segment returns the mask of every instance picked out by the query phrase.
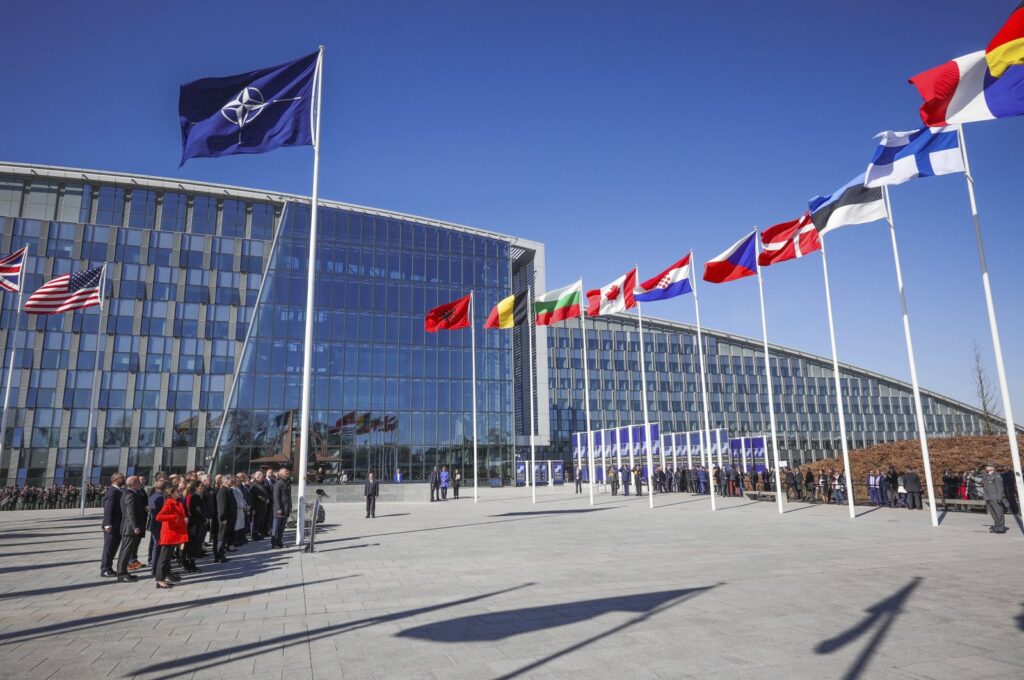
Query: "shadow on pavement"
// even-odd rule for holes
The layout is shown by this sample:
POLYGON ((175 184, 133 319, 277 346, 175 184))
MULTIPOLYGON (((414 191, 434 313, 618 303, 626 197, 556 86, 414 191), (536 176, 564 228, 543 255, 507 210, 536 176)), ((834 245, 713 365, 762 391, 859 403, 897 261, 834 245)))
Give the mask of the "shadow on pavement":
POLYGON ((793 508, 786 510, 785 509, 783 514, 786 514, 799 511, 818 507, 818 504, 808 504, 800 507, 793 508))
POLYGON ((0 634, 0 645, 16 644, 57 634, 61 634, 111 623, 118 623, 144 619, 166 613, 204 607, 237 599, 244 599, 273 594, 305 585, 315 585, 355 577, 355 575, 320 580, 305 584, 300 583, 279 585, 255 590, 245 590, 234 593, 172 603, 163 603, 152 606, 117 612, 44 625, 17 631, 11 631, 0 634))
POLYGON ((761 501, 750 501, 750 502, 733 505, 726 506, 718 508, 719 511, 722 511, 730 509, 740 508, 752 505, 756 505, 761 503, 761 501))
POLYGON ((36 563, 14 566, 0 567, 0 574, 14 573, 24 571, 35 571, 43 569, 47 569, 88 564, 100 564, 98 559, 85 560, 69 562, 67 561, 59 561, 41 564, 37 562, 36 563))
POLYGON ((545 515, 561 515, 587 513, 616 509, 603 507, 599 508, 594 508, 576 509, 554 510, 525 511, 515 512, 510 512, 493 515, 488 515, 491 517, 521 517, 545 515))
POLYGON ((323 553, 342 550, 354 549, 359 548, 380 546, 380 543, 367 543, 365 544, 351 545, 347 546, 343 546, 335 548, 331 548, 326 550, 316 550, 316 553, 323 553))
POLYGON ((392 513, 380 515, 376 516, 376 518, 397 517, 403 516, 407 516, 412 513, 392 513))
MULTIPOLYGON (((879 505, 875 507, 872 507, 861 512, 856 513, 854 517, 861 517, 881 509, 879 505)), ((941 524, 941 519, 940 522, 941 524)))
POLYGON ((398 621, 501 595, 535 585, 531 582, 501 590, 433 605, 376 616, 372 616, 348 622, 311 628, 276 636, 265 636, 260 640, 218 648, 168 661, 163 661, 134 669, 122 677, 131 677, 153 673, 161 673, 157 678, 166 679, 181 677, 184 672, 197 673, 215 667, 229 657, 233 662, 273 652, 278 652, 291 646, 304 644, 380 624, 398 621))
POLYGON ((1018 629, 1024 632, 1024 603, 1021 604, 1022 612, 1015 617, 1018 629))
POLYGON ((862 676, 868 665, 887 635, 897 616, 903 612, 903 607, 913 592, 923 581, 923 577, 914 577, 911 581, 897 592, 866 609, 867 615, 855 625, 836 636, 823 641, 815 647, 816 654, 832 654, 866 634, 878 623, 878 628, 865 647, 860 653, 854 663, 843 676, 844 680, 853 680, 862 676))

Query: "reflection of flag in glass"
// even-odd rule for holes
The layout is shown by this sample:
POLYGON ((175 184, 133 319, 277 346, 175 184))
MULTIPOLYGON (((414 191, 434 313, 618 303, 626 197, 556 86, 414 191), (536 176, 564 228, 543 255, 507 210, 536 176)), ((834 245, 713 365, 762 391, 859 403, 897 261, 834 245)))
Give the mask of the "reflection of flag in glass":
POLYGON ((370 423, 371 415, 370 411, 365 413, 359 414, 356 420, 356 425, 355 434, 368 434, 370 431, 370 423))
POLYGON ((384 419, 384 430, 389 432, 398 430, 398 415, 387 415, 384 419))

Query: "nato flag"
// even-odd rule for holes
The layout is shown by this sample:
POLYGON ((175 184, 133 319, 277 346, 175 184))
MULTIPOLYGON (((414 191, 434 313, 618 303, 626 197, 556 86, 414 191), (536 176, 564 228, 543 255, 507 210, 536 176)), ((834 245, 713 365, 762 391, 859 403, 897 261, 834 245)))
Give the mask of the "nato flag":
POLYGON ((292 62, 234 76, 206 78, 180 86, 179 107, 183 150, 180 166, 192 157, 217 157, 236 154, 263 153, 280 147, 312 145, 312 103, 319 55, 319 50, 292 62))

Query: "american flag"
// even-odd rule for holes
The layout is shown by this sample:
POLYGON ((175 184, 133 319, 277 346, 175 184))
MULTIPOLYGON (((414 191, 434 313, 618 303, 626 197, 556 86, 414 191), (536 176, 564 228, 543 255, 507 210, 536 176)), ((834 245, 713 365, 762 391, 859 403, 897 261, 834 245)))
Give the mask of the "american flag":
POLYGON ((101 305, 101 286, 105 265, 94 269, 62 275, 49 281, 29 297, 24 306, 25 313, 46 314, 54 314, 101 305))
POLYGON ((15 293, 20 291, 21 274, 27 250, 27 246, 14 253, 0 259, 0 289, 15 293))

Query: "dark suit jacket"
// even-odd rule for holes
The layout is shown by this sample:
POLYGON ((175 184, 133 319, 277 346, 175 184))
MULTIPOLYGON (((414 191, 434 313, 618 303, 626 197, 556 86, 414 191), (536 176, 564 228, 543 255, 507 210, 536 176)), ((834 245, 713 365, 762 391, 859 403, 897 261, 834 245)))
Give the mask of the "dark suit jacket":
POLYGON ((128 537, 141 536, 145 533, 147 526, 147 507, 141 494, 129 489, 122 494, 121 501, 122 520, 121 527, 121 534, 128 537))
POLYGON ((251 502, 254 509, 265 510, 270 502, 270 493, 265 485, 261 483, 255 483, 250 487, 251 502))
POLYGON ((111 526, 111 533, 119 536, 121 532, 122 514, 121 504, 122 496, 122 489, 112 485, 106 489, 103 498, 103 527, 111 526))
POLYGON ((288 517, 292 511, 291 486, 290 482, 283 479, 278 479, 273 488, 272 499, 274 516, 279 517, 288 517))
POLYGON ((162 492, 154 492, 149 497, 148 507, 149 511, 149 528, 154 540, 158 541, 160 536, 161 522, 155 519, 157 515, 162 508, 164 503, 165 497, 162 492))
POLYGON ((914 472, 907 472, 903 474, 903 485, 907 493, 920 493, 922 489, 919 476, 914 472))
POLYGON ((216 498, 216 511, 217 517, 220 522, 226 522, 229 529, 233 530, 236 521, 238 508, 232 489, 223 486, 217 491, 216 498))
POLYGON ((372 481, 368 480, 364 483, 364 496, 370 496, 377 497, 379 494, 379 481, 375 480, 372 481))

